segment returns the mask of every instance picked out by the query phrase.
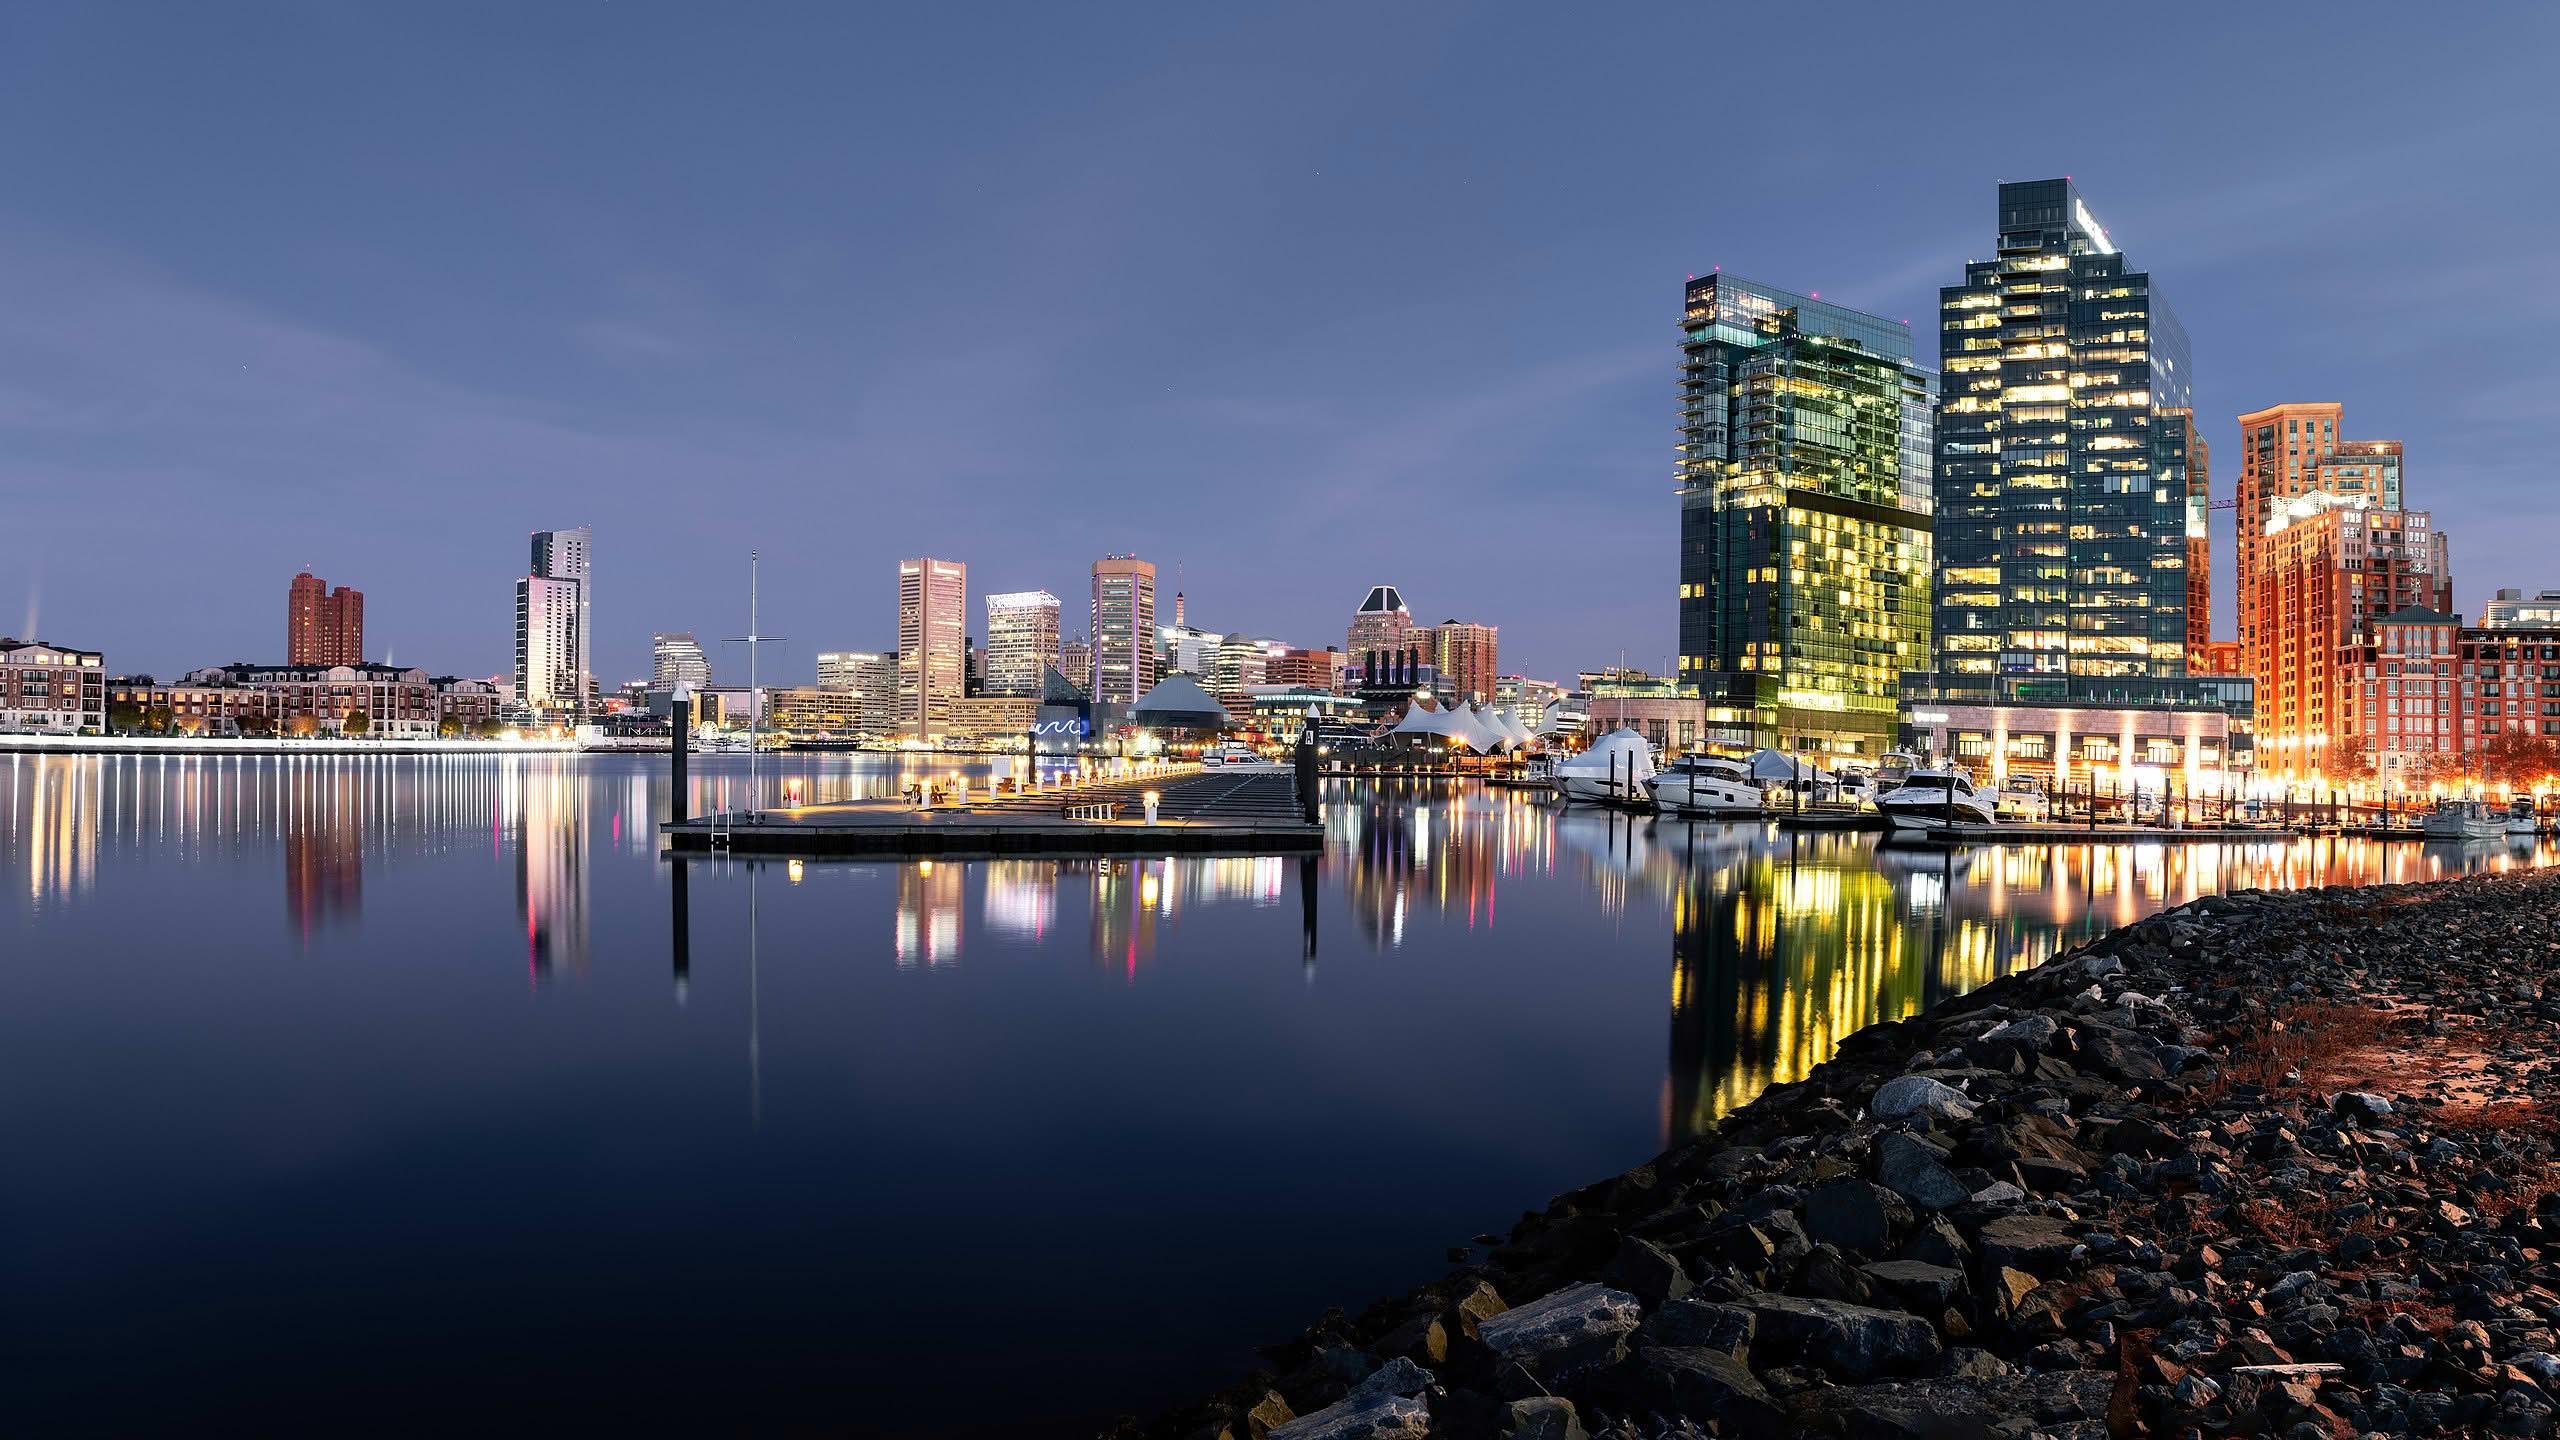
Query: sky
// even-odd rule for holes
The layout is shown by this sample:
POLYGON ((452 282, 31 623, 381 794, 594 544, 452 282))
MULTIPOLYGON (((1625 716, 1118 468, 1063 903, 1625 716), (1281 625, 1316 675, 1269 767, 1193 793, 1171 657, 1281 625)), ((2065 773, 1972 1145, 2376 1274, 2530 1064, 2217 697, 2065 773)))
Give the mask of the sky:
MULTIPOLYGON (((1500 624, 1503 668, 1552 679, 1601 663, 1665 664, 1676 630, 1675 418, 1681 285, 1711 267, 1911 321, 1932 357, 1936 290, 1992 248, 1996 183, 2066 173, 2191 332, 2197 412, 2228 496, 2242 411, 2291 400, 2343 401, 2348 435, 2406 442, 2408 498, 2450 535, 2460 610, 2507 586, 2559 586, 2560 103, 2548 82, 2560 7, 2331 5, 2058 7, 2018 26, 1971 7, 1330 6, 107 5, 35 2, 0 11, 0 630, 101 651, 118 672, 282 659, 286 583, 302 567, 365 591, 372 658, 482 676, 512 667, 513 591, 533 529, 593 526, 597 678, 645 675, 653 630, 695 630, 725 678, 742 669, 749 551, 760 551, 767 674, 806 681, 821 650, 895 645, 895 562, 924 554, 967 562, 973 596, 1046 587, 1082 629, 1093 558, 1135 551, 1203 626, 1333 645, 1371 584, 1396 583, 1418 617, 1500 624)), ((2216 516, 2217 608, 2228 624, 2229 511, 2216 516)))

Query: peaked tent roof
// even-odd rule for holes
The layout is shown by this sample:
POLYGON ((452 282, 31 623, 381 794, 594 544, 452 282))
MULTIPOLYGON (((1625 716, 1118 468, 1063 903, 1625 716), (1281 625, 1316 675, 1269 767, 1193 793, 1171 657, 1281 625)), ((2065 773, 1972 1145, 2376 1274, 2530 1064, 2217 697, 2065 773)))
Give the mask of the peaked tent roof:
POLYGON ((1161 680, 1131 707, 1131 718, 1140 723, 1170 724, 1196 727, 1227 724, 1228 716, 1223 706, 1203 689, 1192 676, 1177 672, 1161 680))

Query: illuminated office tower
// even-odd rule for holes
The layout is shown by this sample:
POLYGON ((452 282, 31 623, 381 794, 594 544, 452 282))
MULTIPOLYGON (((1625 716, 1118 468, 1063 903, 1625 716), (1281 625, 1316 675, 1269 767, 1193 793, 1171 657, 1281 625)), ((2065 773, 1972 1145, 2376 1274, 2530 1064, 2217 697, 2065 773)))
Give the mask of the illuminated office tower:
POLYGON ((653 634, 653 664, 652 687, 664 690, 680 683, 688 686, 697 693, 710 687, 711 673, 706 654, 692 632, 660 632, 653 634))
POLYGON ((1963 283, 1941 289, 1941 390, 1935 439, 1936 683, 1940 699, 2044 701, 2087 698, 2144 702, 2169 695, 2187 672, 2190 423, 2171 413, 2191 406, 2186 335, 2146 274, 2132 268, 2067 178, 2000 185, 1997 257, 1968 263, 1963 283))
POLYGON ((894 653, 838 651, 821 653, 817 658, 818 688, 822 691, 857 695, 856 733, 880 735, 894 734, 898 728, 898 656, 894 653))
POLYGON ((1382 584, 1373 587, 1357 609, 1346 633, 1346 653, 1355 658, 1372 652, 1393 653, 1403 651, 1414 626, 1410 611, 1395 586, 1382 584))
POLYGON ((985 599, 987 622, 983 693, 1007 696, 1038 696, 1045 668, 1054 662, 1059 646, 1060 600, 1045 590, 988 595, 985 599))
POLYGON ((2212 642, 2209 447, 2194 427, 2192 409, 2177 408, 2163 411, 2164 423, 2180 427, 2187 458, 2188 486, 2186 509, 2186 656, 2188 673, 2212 673, 2203 656, 2212 642))
POLYGON ((1838 757, 1876 756, 1892 746, 1902 673, 1925 668, 1929 649, 1931 530, 1928 445, 1936 376, 1913 360, 1908 325, 1719 273, 1690 280, 1683 317, 1678 681, 1699 691, 1710 739, 1838 757))
POLYGON ((1455 702, 1490 703, 1499 674, 1498 626, 1451 620, 1410 632, 1411 643, 1418 645, 1426 662, 1434 666, 1449 698, 1455 702))
POLYGON ((1133 555, 1115 555, 1096 561, 1092 568, 1091 634, 1094 657, 1092 698, 1096 703, 1128 705, 1144 694, 1155 682, 1155 567, 1133 555))
POLYGON ((938 738, 948 729, 951 703, 964 695, 966 663, 966 565, 923 557, 899 562, 899 599, 898 730, 918 739, 938 738))

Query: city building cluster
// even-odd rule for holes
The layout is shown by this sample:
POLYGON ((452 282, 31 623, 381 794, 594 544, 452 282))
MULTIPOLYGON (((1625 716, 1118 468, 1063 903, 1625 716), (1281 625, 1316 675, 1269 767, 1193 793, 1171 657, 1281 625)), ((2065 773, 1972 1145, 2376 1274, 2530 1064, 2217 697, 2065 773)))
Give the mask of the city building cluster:
POLYGON ((1095 559, 1075 627, 1060 596, 1035 588, 970 596, 968 564, 930 556, 898 562, 894 644, 818 653, 814 685, 722 687, 693 632, 657 632, 650 677, 602 694, 593 669, 592 533, 582 528, 535 532, 517 593, 513 673, 484 679, 433 676, 366 660, 364 593, 303 571, 290 580, 285 663, 216 665, 171 684, 108 675, 97 651, 0 639, 0 729, 425 734, 664 729, 680 705, 693 723, 860 743, 974 746, 1055 736, 1064 745, 1149 726, 1291 729, 1309 721, 1350 734, 1501 735, 1632 727, 1661 749, 1780 750, 1834 769, 1913 749, 1963 762, 1988 778, 2209 793, 2234 787, 2402 789, 2533 780, 2560 769, 2560 592, 2503 590, 2474 625, 2454 614, 2451 549, 2398 440, 2351 437, 2339 402, 2281 402, 2240 415, 2231 499, 2212 500, 2211 447, 2195 421, 2190 344, 2154 275, 2134 264, 2068 178, 1999 183, 1991 250, 1941 289, 1934 367, 1904 321, 1715 271, 1687 279, 1679 325, 1677 664, 1660 676, 1620 665, 1584 671, 1571 688, 1501 673, 1498 626, 1453 618, 1419 624, 1396 585, 1374 585, 1355 606, 1340 645, 1300 646, 1255 630, 1193 624, 1180 588, 1162 605, 1157 566, 1129 553, 1095 559), (2209 520, 2234 510, 2234 637, 2216 638, 2209 520))
POLYGON ((2285 403, 2242 415, 2233 500, 2212 502, 2208 444, 2195 425, 2189 341, 2152 275, 2134 266, 2068 178, 2000 184, 1993 252, 1940 291, 1938 367, 1919 363, 1908 324, 1717 272, 1689 278, 1684 294, 1680 372, 1678 666, 1669 698, 1695 697, 1658 738, 1683 747, 1778 748, 1828 766, 1872 764, 1889 748, 1926 750, 2000 777, 2208 792, 2236 785, 2401 788, 2528 779, 2560 769, 2560 611, 2507 592, 2477 626, 2453 615, 2449 538, 2408 501, 2400 442, 2348 439, 2338 403, 2285 403), (2234 508, 2237 639, 2213 637, 2209 517, 2234 508))

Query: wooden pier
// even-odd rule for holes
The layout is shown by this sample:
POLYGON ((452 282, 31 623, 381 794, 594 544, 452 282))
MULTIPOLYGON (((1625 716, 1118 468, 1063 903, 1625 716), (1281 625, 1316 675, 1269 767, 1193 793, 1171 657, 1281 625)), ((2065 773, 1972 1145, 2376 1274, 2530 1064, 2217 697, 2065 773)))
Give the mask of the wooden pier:
POLYGON ((953 858, 1188 853, 1265 854, 1298 853, 1322 848, 1322 827, 1307 821, 1290 772, 1186 769, 1167 774, 986 797, 963 805, 920 806, 908 801, 859 801, 713 815, 661 826, 670 850, 684 854, 734 853, 812 857, 860 856, 953 858), (1150 790, 1158 795, 1158 819, 1148 824, 1143 803, 1150 790))

